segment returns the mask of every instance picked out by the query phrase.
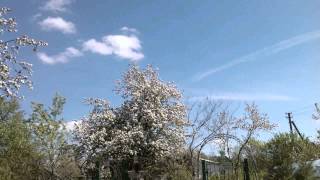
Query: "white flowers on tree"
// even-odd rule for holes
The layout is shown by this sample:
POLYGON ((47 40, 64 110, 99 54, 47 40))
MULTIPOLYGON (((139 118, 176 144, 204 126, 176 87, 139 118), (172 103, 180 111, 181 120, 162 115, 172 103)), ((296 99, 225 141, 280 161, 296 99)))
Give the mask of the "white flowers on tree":
POLYGON ((122 81, 118 82, 116 92, 121 95, 124 100, 123 104, 117 108, 112 108, 107 101, 99 99, 89 99, 88 102, 94 107, 91 113, 82 122, 76 129, 76 135, 80 144, 91 156, 102 155, 106 158, 121 159, 127 159, 138 158, 139 162, 150 163, 172 155, 176 152, 182 149, 185 141, 184 136, 184 126, 186 123, 186 111, 185 107, 181 101, 181 92, 171 83, 167 83, 159 80, 157 72, 153 70, 149 65, 144 71, 135 66, 131 66, 129 70, 124 75, 122 81))
MULTIPOLYGON (((19 90, 22 85, 32 88, 32 83, 30 79, 32 72, 32 64, 22 61, 17 60, 17 56, 19 47, 24 46, 32 46, 35 51, 38 46, 44 46, 48 44, 46 42, 40 41, 35 40, 25 35, 9 40, 0 40, 0 86, 1 96, 17 96, 19 90)), ((4 32, 16 32, 16 26, 17 24, 14 18, 6 18, 5 15, 12 10, 8 8, 2 7, 4 8, 0 8, 0 31, 2 36, 4 32)))

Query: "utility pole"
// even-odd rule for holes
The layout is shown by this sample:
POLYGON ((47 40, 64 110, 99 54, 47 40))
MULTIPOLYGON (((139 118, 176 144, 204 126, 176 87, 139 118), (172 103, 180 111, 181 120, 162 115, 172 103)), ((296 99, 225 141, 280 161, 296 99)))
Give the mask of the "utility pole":
POLYGON ((291 122, 293 125, 298 134, 303 141, 304 139, 302 135, 296 125, 294 121, 291 121, 291 122))
POLYGON ((290 132, 293 138, 293 126, 295 130, 298 134, 302 140, 304 139, 301 133, 295 123, 292 118, 292 113, 290 112, 291 113, 287 113, 286 112, 289 123, 290 128, 290 132))
POLYGON ((291 144, 293 150, 294 148, 294 136, 292 126, 292 114, 293 113, 289 112, 287 113, 286 113, 289 124, 290 130, 291 144))
POLYGON ((320 106, 319 108, 318 103, 315 103, 316 114, 313 114, 313 118, 316 120, 319 120, 320 118, 319 113, 320 115, 320 106))
POLYGON ((290 129, 290 133, 293 134, 292 123, 292 113, 290 112, 288 113, 286 113, 289 123, 290 129))

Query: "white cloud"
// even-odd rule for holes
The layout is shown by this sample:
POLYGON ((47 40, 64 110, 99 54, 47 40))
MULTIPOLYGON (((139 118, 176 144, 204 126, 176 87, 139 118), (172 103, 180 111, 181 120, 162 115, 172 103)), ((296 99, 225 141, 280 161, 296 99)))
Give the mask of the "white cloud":
POLYGON ((141 46, 140 41, 136 36, 116 35, 109 35, 104 37, 103 36, 103 41, 111 47, 112 47, 113 51, 114 54, 120 57, 125 59, 129 59, 133 61, 137 61, 143 58, 144 56, 141 52, 141 46))
POLYGON ((218 100, 233 101, 292 101, 297 99, 287 96, 283 95, 267 94, 262 93, 258 94, 244 93, 218 93, 216 94, 210 94, 206 96, 196 96, 189 99, 192 101, 200 101, 208 99, 218 100))
POLYGON ((144 55, 141 51, 142 49, 140 40, 134 35, 107 35, 102 38, 102 41, 98 41, 94 39, 90 39, 90 40, 84 42, 82 46, 84 51, 88 51, 102 55, 109 55, 113 54, 121 58, 130 60, 131 61, 138 61, 145 57, 144 56, 144 55))
POLYGON ((73 22, 67 21, 60 17, 47 17, 47 18, 39 22, 40 28, 46 31, 59 31, 65 34, 72 34, 76 33, 76 28, 73 22))
POLYGON ((76 124, 77 126, 80 122, 81 124, 81 121, 77 121, 73 120, 71 121, 69 121, 64 123, 67 130, 69 131, 73 131, 76 127, 76 124))
POLYGON ((131 61, 138 61, 145 57, 141 51, 142 49, 140 40, 134 35, 108 35, 101 38, 103 39, 99 41, 95 39, 90 39, 86 41, 82 42, 82 48, 83 49, 79 50, 73 47, 66 48, 66 50, 62 52, 55 55, 49 55, 43 52, 36 53, 38 57, 43 63, 47 64, 52 65, 60 63, 65 63, 69 62, 71 58, 83 56, 84 52, 89 52, 105 56, 110 55, 115 55, 121 58, 130 60, 131 61))
POLYGON ((102 55, 108 55, 112 54, 112 48, 105 44, 106 43, 96 41, 95 39, 91 39, 89 40, 84 42, 83 45, 83 50, 85 51, 89 51, 93 53, 96 53, 102 55))
POLYGON ((133 28, 130 28, 125 26, 120 29, 120 30, 124 32, 134 33, 138 34, 139 33, 137 29, 133 28))
POLYGON ((41 13, 37 13, 35 14, 31 17, 31 21, 35 21, 39 19, 42 15, 41 13))
POLYGON ((41 52, 37 53, 38 58, 44 63, 46 64, 53 65, 59 63, 65 63, 69 62, 71 58, 73 58, 83 56, 83 53, 77 49, 73 47, 68 47, 64 52, 58 53, 60 54, 50 56, 45 53, 41 52))
POLYGON ((257 60, 262 57, 272 55, 301 44, 320 38, 320 31, 315 31, 303 34, 302 34, 279 42, 270 46, 261 49, 249 54, 233 60, 218 67, 213 68, 208 70, 207 71, 196 74, 193 79, 197 81, 201 80, 213 74, 230 68, 239 64, 257 60))
POLYGON ((75 1, 71 0, 50 0, 45 3, 45 5, 41 8, 44 10, 55 12, 65 12, 67 10, 66 6, 71 4, 71 3, 75 1))

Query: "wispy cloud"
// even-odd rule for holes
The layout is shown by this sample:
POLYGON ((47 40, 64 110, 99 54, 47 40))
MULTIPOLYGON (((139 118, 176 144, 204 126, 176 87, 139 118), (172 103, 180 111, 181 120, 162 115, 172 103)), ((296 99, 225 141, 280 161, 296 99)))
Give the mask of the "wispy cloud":
POLYGON ((283 95, 267 94, 261 93, 257 94, 241 93, 218 93, 216 94, 212 93, 205 96, 195 96, 189 99, 192 101, 201 101, 207 99, 221 100, 228 101, 290 101, 297 100, 297 99, 292 97, 283 95))
POLYGON ((130 33, 134 33, 138 34, 139 32, 137 29, 124 26, 124 28, 123 26, 120 30, 126 33, 126 32, 130 33))
POLYGON ((37 53, 38 58, 44 63, 47 64, 52 65, 60 63, 65 63, 69 62, 71 58, 73 58, 83 56, 83 53, 77 49, 73 47, 69 47, 65 49, 66 50, 58 54, 50 56, 45 53, 41 52, 37 53))
POLYGON ((60 17, 47 17, 47 18, 39 22, 39 24, 42 30, 49 31, 59 31, 65 34, 72 34, 76 33, 76 28, 73 22, 67 21, 60 17))
POLYGON ((63 12, 67 11, 67 10, 66 6, 70 5, 70 4, 75 1, 73 0, 48 0, 41 9, 48 11, 55 12, 63 12))
POLYGON ((42 15, 42 13, 38 13, 34 14, 31 18, 31 21, 37 21, 42 15))
MULTIPOLYGON (((141 42, 138 37, 134 34, 130 34, 126 35, 107 35, 103 37, 102 37, 101 41, 95 40, 97 39, 90 39, 84 42, 82 46, 83 46, 83 51, 90 51, 90 52, 102 55, 111 55, 113 54, 121 58, 130 60, 131 61, 138 61, 144 58, 144 54, 142 53, 142 49, 141 42)), ((124 27, 120 30, 130 32, 136 29, 124 27)))
POLYGON ((213 74, 230 68, 239 64, 257 60, 261 57, 272 55, 280 52, 298 45, 320 38, 320 30, 311 32, 299 35, 279 42, 270 46, 268 46, 264 48, 236 59, 232 60, 229 62, 222 65, 197 74, 192 78, 196 81, 197 81, 201 80, 213 74))

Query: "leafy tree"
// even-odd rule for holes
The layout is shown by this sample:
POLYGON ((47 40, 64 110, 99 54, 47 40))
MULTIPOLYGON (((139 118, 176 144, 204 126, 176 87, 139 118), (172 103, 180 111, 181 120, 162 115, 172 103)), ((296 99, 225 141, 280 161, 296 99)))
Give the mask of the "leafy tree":
POLYGON ((149 65, 144 71, 134 65, 124 74, 122 81, 117 84, 116 92, 121 95, 124 101, 120 107, 116 108, 112 108, 106 100, 96 99, 90 99, 89 102, 94 108, 87 118, 83 119, 76 131, 76 135, 80 144, 87 153, 91 156, 103 155, 104 158, 111 158, 115 160, 125 160, 132 163, 136 162, 145 168, 166 157, 174 157, 174 154, 182 150, 184 143, 185 108, 181 100, 181 94, 174 85, 160 80, 156 71, 149 65))
POLYGON ((63 123, 63 119, 59 117, 62 113, 65 102, 65 98, 56 93, 53 99, 52 106, 46 109, 43 104, 37 103, 32 103, 33 112, 30 119, 33 133, 35 141, 38 145, 39 150, 44 158, 44 167, 48 169, 50 173, 51 180, 56 174, 57 169, 60 165, 63 155, 65 146, 67 145, 66 138, 66 134, 65 127, 63 123))
POLYGON ((61 156, 59 161, 59 165, 57 167, 56 172, 59 176, 60 178, 65 179, 70 179, 74 177, 79 177, 81 176, 81 172, 79 167, 79 163, 76 158, 77 156, 76 147, 75 145, 67 144, 62 149, 61 156))
POLYGON ((16 116, 20 116, 22 117, 23 112, 19 110, 19 104, 17 100, 15 99, 7 99, 3 97, 0 97, 0 108, 1 106, 0 115, 0 122, 6 122, 12 119, 16 118, 16 116))
POLYGON ((286 133, 278 134, 269 141, 265 145, 257 156, 259 156, 260 161, 258 161, 259 167, 266 172, 266 179, 280 179, 278 180, 287 179, 301 179, 312 178, 313 174, 313 170, 310 165, 310 161, 316 159, 319 155, 320 151, 318 147, 314 144, 307 138, 302 139, 295 134, 293 135, 286 133))
MULTIPOLYGON (((5 39, 7 40, 0 39, 0 86, 1 96, 11 96, 16 97, 21 86, 26 86, 32 89, 32 83, 30 79, 32 72, 32 64, 28 63, 25 61, 21 61, 17 59, 18 51, 20 47, 25 46, 31 46, 35 51, 38 46, 43 46, 47 45, 47 43, 30 38, 25 35, 12 39, 5 39)), ((3 6, 0 10, 0 31, 2 36, 6 32, 12 33, 17 31, 16 26, 17 24, 14 18, 7 17, 7 14, 12 10, 3 6)))
POLYGON ((0 98, 0 115, 1 119, 0 124, 0 179, 27 179, 25 180, 32 179, 40 174, 40 167, 37 165, 40 160, 40 156, 37 150, 35 145, 32 141, 31 133, 23 117, 23 113, 19 109, 19 103, 15 100, 5 100, 4 98, 0 98))
POLYGON ((311 163, 302 163, 304 164, 299 164, 298 168, 294 171, 293 176, 296 180, 316 180, 320 178, 315 176, 315 171, 312 166, 311 163))

